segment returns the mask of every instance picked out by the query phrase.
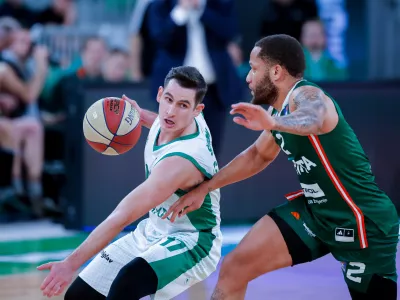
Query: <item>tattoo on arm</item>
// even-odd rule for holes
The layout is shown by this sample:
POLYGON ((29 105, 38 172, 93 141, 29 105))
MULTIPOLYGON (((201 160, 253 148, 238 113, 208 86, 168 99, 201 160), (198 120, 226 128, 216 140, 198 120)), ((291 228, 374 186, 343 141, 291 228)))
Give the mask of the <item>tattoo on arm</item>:
POLYGON ((322 133, 322 126, 327 108, 324 99, 324 94, 321 90, 314 87, 305 87, 294 97, 293 101, 295 105, 295 109, 292 114, 280 117, 275 117, 276 125, 275 130, 286 132, 299 135, 303 135, 318 134, 322 133))

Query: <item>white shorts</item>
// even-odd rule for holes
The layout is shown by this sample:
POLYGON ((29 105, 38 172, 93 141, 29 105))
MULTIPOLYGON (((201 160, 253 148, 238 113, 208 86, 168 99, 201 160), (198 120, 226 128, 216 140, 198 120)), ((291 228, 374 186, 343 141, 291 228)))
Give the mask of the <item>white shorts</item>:
POLYGON ((107 297, 112 283, 121 268, 137 257, 141 257, 147 261, 156 273, 158 280, 157 292, 153 295, 151 295, 151 299, 158 300, 171 299, 195 284, 205 279, 214 272, 221 257, 222 236, 219 230, 212 232, 179 232, 157 239, 149 239, 146 234, 146 220, 142 221, 134 232, 128 234, 111 244, 98 254, 90 263, 79 275, 82 279, 97 291, 107 297))

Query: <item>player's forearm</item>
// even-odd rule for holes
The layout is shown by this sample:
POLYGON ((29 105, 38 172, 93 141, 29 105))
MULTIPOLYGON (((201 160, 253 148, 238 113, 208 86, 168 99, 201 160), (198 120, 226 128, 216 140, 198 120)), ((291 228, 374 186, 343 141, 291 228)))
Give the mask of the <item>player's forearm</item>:
POLYGON ((259 153, 255 145, 252 145, 233 159, 233 160, 220 170, 216 174, 211 180, 204 183, 205 188, 206 188, 210 191, 244 180, 260 172, 266 168, 273 160, 273 158, 262 157, 259 153))
POLYGON ((323 116, 313 112, 308 112, 296 111, 286 116, 279 117, 275 117, 275 121, 276 123, 273 130, 290 133, 290 134, 306 136, 309 135, 316 135, 322 133, 323 116))
POLYGON ((124 226, 123 222, 118 219, 118 215, 112 214, 95 229, 88 237, 73 253, 69 255, 66 259, 71 265, 73 269, 77 270, 88 260, 99 252, 104 248, 123 230, 124 226))
POLYGON ((109 244, 124 228, 144 215, 152 208, 158 205, 164 201, 166 197, 162 191, 155 189, 152 185, 145 182, 129 193, 119 204, 106 220, 101 223, 89 236, 66 260, 70 262, 75 270, 81 266, 88 260, 109 244))
POLYGON ((158 114, 148 110, 142 109, 141 110, 141 114, 140 114, 142 125, 148 128, 151 128, 152 125, 158 116, 158 114))

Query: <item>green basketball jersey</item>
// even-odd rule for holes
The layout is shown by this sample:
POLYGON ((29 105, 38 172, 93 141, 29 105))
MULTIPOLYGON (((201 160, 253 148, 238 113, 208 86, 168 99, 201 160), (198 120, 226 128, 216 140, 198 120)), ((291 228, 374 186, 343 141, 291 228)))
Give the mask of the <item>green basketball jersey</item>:
MULTIPOLYGON (((277 131, 272 131, 275 141, 293 164, 299 179, 302 190, 287 195, 288 200, 304 195, 307 202, 306 206, 315 226, 314 230, 324 235, 335 235, 334 239, 339 242, 354 242, 359 241, 359 248, 368 248, 368 243, 365 222, 366 217, 381 231, 387 234, 397 220, 396 208, 388 197, 377 185, 368 159, 356 135, 345 119, 338 105, 331 96, 325 93, 334 102, 339 118, 338 123, 334 130, 326 134, 318 135, 301 136, 277 131)), ((271 114, 281 116, 289 114, 289 99, 294 89, 303 86, 318 86, 305 80, 300 80, 289 93, 280 111, 273 109, 271 114)))

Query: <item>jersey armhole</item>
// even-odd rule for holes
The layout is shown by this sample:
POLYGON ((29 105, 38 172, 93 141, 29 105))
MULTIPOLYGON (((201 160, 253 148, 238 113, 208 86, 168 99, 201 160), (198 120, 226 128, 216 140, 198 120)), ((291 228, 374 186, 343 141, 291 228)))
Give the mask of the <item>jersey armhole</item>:
POLYGON ((207 170, 202 167, 196 160, 196 159, 189 155, 185 153, 181 152, 172 152, 163 156, 156 164, 157 164, 164 159, 168 157, 177 156, 181 157, 188 160, 204 175, 207 179, 211 179, 212 177, 212 175, 211 174, 207 172, 207 170))

